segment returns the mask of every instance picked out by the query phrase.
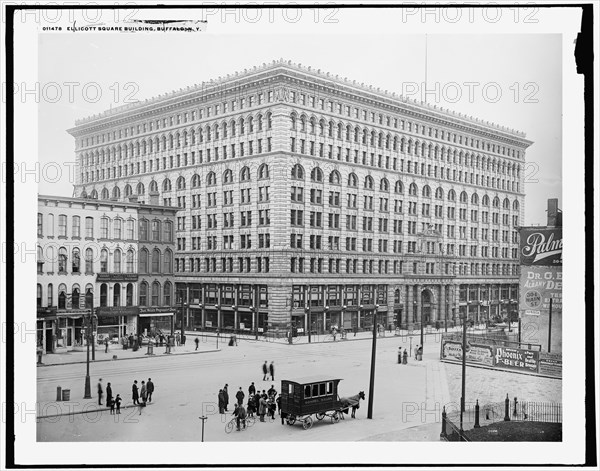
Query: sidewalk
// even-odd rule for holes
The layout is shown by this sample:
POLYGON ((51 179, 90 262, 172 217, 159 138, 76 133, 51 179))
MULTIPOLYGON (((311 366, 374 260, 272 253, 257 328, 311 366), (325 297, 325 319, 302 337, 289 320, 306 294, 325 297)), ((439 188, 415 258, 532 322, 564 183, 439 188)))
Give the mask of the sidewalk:
MULTIPOLYGON (((125 350, 119 345, 110 345, 107 354, 104 346, 97 346, 95 353, 96 360, 92 361, 91 347, 90 350, 90 363, 119 360, 137 359, 168 356, 165 346, 154 346, 153 355, 147 355, 148 349, 146 344, 136 351, 129 348, 125 350)), ((87 359, 87 350, 81 351, 73 351, 65 353, 51 354, 44 354, 42 357, 42 363, 39 367, 71 364, 86 363, 87 359)), ((186 341, 186 345, 171 347, 171 355, 193 354, 220 351, 216 347, 216 343, 207 339, 201 339, 197 351, 193 335, 189 335, 186 341)))
POLYGON ((375 435, 364 438, 358 441, 381 441, 390 442, 399 441, 422 442, 427 442, 440 441, 440 435, 442 426, 441 423, 430 423, 421 425, 375 435))

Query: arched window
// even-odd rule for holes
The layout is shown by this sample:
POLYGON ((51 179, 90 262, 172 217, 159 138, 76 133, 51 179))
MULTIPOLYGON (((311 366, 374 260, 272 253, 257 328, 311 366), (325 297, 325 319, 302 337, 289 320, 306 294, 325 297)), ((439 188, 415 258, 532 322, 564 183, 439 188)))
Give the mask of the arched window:
POLYGON ((215 172, 210 172, 207 176, 207 185, 210 186, 215 186, 217 182, 216 180, 216 176, 215 172))
POLYGON ((201 183, 200 182, 200 178, 198 174, 195 174, 192 176, 191 183, 192 188, 199 188, 201 183))
POLYGON ((323 180, 323 173, 319 167, 316 167, 312 169, 311 174, 311 180, 315 182, 322 182, 323 180))
POLYGON ((173 242, 173 230, 172 226, 173 226, 171 221, 164 221, 163 226, 163 242, 173 242))
POLYGON ((291 171, 291 178, 294 179, 300 180, 304 180, 304 171, 303 167, 299 164, 295 164, 291 171))
POLYGON ((152 306, 156 306, 160 305, 160 283, 156 281, 152 284, 151 300, 151 304, 152 306))
POLYGON ((297 130, 297 119, 295 113, 292 113, 290 117, 291 125, 291 129, 293 130, 297 130))
POLYGON ((365 177, 364 182, 364 188, 368 190, 373 190, 374 186, 374 182, 372 177, 368 175, 368 176, 365 177))
POLYGON ((403 192, 403 186, 402 182, 398 180, 395 184, 395 193, 400 194, 404 193, 403 192))
POLYGON ((152 273, 160 273, 160 261, 161 255, 159 250, 158 249, 154 249, 152 253, 152 273))
POLYGON ((503 202, 503 209, 507 209, 506 210, 510 209, 510 202, 508 198, 505 198, 503 202))
POLYGON ((355 188, 358 187, 358 178, 356 174, 354 173, 350 173, 348 176, 348 186, 351 187, 355 188))
POLYGON ((418 192, 418 189, 416 184, 415 183, 411 183, 409 187, 409 195, 412 196, 417 196, 418 192))
POLYGON ((431 196, 431 188, 428 186, 430 185, 424 185, 422 191, 422 196, 426 198, 430 198, 431 196))
POLYGON ((176 184, 177 186, 177 190, 182 190, 186 188, 186 184, 185 179, 183 176, 180 176, 177 180, 176 184))
POLYGON ((448 193, 448 200, 451 201, 455 201, 456 199, 456 195, 455 191, 451 189, 448 193))
POLYGON ((473 193, 471 197, 471 204, 476 205, 480 204, 479 203, 479 199, 477 193, 473 193))
POLYGON ((128 307, 133 306, 133 293, 134 289, 132 283, 128 283, 126 289, 126 306, 128 307))
POLYGON ((106 200, 110 199, 109 198, 109 192, 107 188, 103 188, 102 192, 101 193, 101 199, 106 200))
POLYGON ((41 284, 37 284, 37 307, 42 307, 42 303, 43 291, 42 286, 41 284))
POLYGON ((121 287, 119 283, 115 283, 113 287, 113 307, 119 307, 121 304, 121 287))
POLYGON ((52 307, 53 305, 53 284, 51 283, 48 284, 47 299, 47 307, 52 307))
POLYGON ((267 164, 261 164, 258 170, 258 179, 268 179, 269 177, 269 168, 267 164))
POLYGON ((87 248, 85 252, 85 265, 86 263, 85 269, 85 273, 88 274, 92 274, 94 273, 93 268, 93 249, 91 248, 87 248))
POLYGON ((382 178, 380 181, 380 191, 383 191, 388 192, 389 190, 389 181, 386 179, 388 178, 382 178))
POLYGON ((482 205, 485 206, 489 206, 489 199, 488 195, 484 195, 482 198, 482 205))
POLYGON ((139 305, 142 306, 147 306, 148 285, 146 282, 142 282, 139 287, 139 305))
MULTIPOLYGON (((98 199, 98 194, 97 190, 93 189, 90 195, 90 198, 93 199, 98 199)), ((142 188, 143 190, 143 186, 142 184, 142 188)), ((139 189, 139 184, 138 187, 139 189)))
POLYGON ((60 284, 58 288, 58 309, 66 309, 67 295, 67 289, 65 284, 60 284))
POLYGON ((108 286, 106 283, 102 283, 100 287, 100 306, 102 307, 106 307, 107 305, 108 291, 108 286))
POLYGON ((493 207, 498 208, 499 208, 500 204, 500 201, 498 197, 495 197, 493 200, 493 207))
POLYGON ((80 250, 77 246, 72 249, 72 273, 80 273, 81 268, 80 265, 80 250))
POLYGON ((60 247, 58 253, 58 273, 67 273, 67 251, 65 247, 60 247))
POLYGON ((436 199, 438 199, 442 200, 444 197, 444 193, 441 187, 438 187, 436 190, 435 195, 436 199))
POLYGON ((251 176, 250 175, 250 171, 249 167, 245 166, 246 167, 243 167, 240 173, 240 180, 241 182, 250 181, 251 176))
POLYGON ((166 192, 171 191, 172 186, 171 183, 170 178, 169 180, 168 178, 163 181, 163 185, 162 186, 163 192, 166 192))
POLYGON ((331 172, 329 176, 329 183, 337 185, 341 184, 340 183, 341 179, 340 175, 338 171, 335 170, 331 172))
POLYGON ((164 257, 163 272, 166 273, 172 273, 173 271, 173 266, 172 262, 173 256, 171 250, 167 249, 165 252, 164 257))
POLYGON ((107 273, 108 271, 108 251, 107 249, 103 249, 101 250, 100 259, 100 272, 103 273, 107 273))
POLYGON ((118 186, 115 186, 113 189, 112 195, 113 199, 120 199, 120 190, 118 186))
POLYGON ((462 191, 460 195, 460 202, 463 203, 468 203, 468 196, 466 192, 464 191, 462 191))
POLYGON ((171 306, 172 304, 172 285, 170 282, 166 282, 164 286, 163 293, 163 305, 166 306, 171 306))
POLYGON ((133 273, 134 271, 134 253, 133 249, 129 249, 127 252, 126 257, 126 273, 133 273))
POLYGON ((152 193, 158 193, 158 183, 154 180, 152 180, 149 185, 149 192, 152 193))
POLYGON ((142 274, 147 274, 148 272, 148 261, 149 255, 148 250, 144 248, 140 250, 139 255, 139 272, 142 274))
POLYGON ((79 309, 80 303, 80 288, 78 284, 74 284, 72 288, 71 295, 71 303, 72 309, 79 309))
POLYGON ((224 171, 223 176, 223 181, 222 179, 223 184, 229 184, 233 183, 233 173, 231 169, 228 169, 224 171))
POLYGON ((515 211, 519 211, 520 206, 518 200, 514 200, 513 205, 513 210, 515 211))
POLYGON ((115 249, 113 257, 113 272, 116 273, 121 273, 121 250, 119 249, 115 249))

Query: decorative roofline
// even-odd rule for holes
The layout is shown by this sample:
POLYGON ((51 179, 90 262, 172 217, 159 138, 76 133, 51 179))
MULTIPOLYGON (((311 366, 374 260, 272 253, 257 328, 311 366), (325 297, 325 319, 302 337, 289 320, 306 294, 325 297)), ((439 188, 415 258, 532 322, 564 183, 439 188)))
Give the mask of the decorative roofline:
POLYGON ((119 115, 136 110, 140 110, 146 107, 162 103, 166 104, 172 100, 194 94, 200 91, 210 92, 220 86, 229 86, 234 85, 235 81, 252 77, 254 75, 281 67, 325 80, 374 95, 379 98, 384 98, 399 101, 403 104, 418 108, 412 111, 422 111, 427 110, 434 113, 438 118, 442 117, 455 122, 459 120, 466 124, 472 124, 492 130, 506 133, 526 141, 526 133, 504 126, 448 109, 406 97, 400 94, 362 83, 337 75, 287 60, 281 58, 249 69, 224 76, 220 76, 216 79, 200 83, 176 90, 145 100, 116 107, 75 121, 75 128, 99 120, 119 115))

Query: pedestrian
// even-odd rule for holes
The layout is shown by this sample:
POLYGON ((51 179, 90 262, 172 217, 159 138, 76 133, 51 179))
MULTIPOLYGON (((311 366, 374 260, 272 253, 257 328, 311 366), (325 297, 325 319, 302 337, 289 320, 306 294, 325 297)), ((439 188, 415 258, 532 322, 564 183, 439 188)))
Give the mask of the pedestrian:
POLYGON ((143 404, 143 406, 145 406, 147 401, 147 390, 146 386, 145 381, 142 380, 140 394, 143 404))
POLYGON ((110 406, 111 403, 113 398, 112 397, 112 391, 111 384, 112 383, 108 382, 106 388, 106 405, 109 406, 110 406))
POLYGON ((405 347, 403 354, 403 364, 405 364, 406 366, 407 362, 408 354, 406 349, 405 347))
POLYGON ((419 345, 416 345, 414 349, 414 357, 416 361, 418 358, 418 351, 419 345))
POLYGON ((186 338, 186 336, 183 330, 182 329, 181 336, 181 343, 184 347, 185 346, 186 338))
POLYGON ((269 397, 268 402, 267 400, 268 406, 268 414, 274 421, 276 408, 276 403, 274 397, 269 397))
POLYGON ((242 391, 242 387, 239 387, 239 389, 237 393, 236 394, 237 403, 240 405, 243 405, 243 403, 245 396, 244 392, 242 391))
POLYGON ((272 381, 274 381, 274 376, 275 370, 274 363, 273 360, 269 366, 269 371, 271 378, 272 381))
POLYGON ((220 414, 224 414, 225 410, 224 405, 224 398, 223 391, 224 390, 220 389, 218 395, 218 402, 219 412, 220 414))
POLYGON ((224 408, 227 413, 228 410, 229 399, 228 388, 228 384, 224 384, 226 385, 223 388, 224 404, 224 408))
POLYGON ((265 381, 267 380, 267 376, 268 370, 267 361, 265 361, 262 367, 263 373, 263 381, 265 381))
POLYGON ((122 399, 121 398, 119 394, 117 394, 115 399, 114 402, 116 405, 117 411, 116 409, 116 414, 120 414, 120 408, 122 399))
POLYGON ((249 395, 249 396, 253 396, 256 392, 256 388, 254 382, 252 382, 248 389, 249 395))
POLYGON ((134 382, 132 386, 132 396, 133 404, 135 405, 139 405, 139 395, 138 391, 137 380, 134 380, 134 382))
POLYGON ((148 402, 151 402, 153 391, 154 393, 154 384, 151 380, 151 378, 148 378, 148 381, 146 385, 147 396, 148 398, 148 402))
POLYGON ((353 327, 354 338, 355 336, 356 338, 356 336, 358 329, 357 325, 355 324, 353 327))
POLYGON ((105 349, 105 353, 108 353, 109 342, 108 337, 109 336, 105 337, 104 341, 105 349))
POLYGON ((176 345, 179 346, 180 346, 181 342, 181 338, 179 333, 176 333, 176 345))
POLYGON ((265 390, 263 390, 261 396, 261 398, 268 399, 268 396, 265 390))
POLYGON ((197 336, 194 341, 195 343, 195 350, 198 350, 199 344, 199 339, 197 336))
POLYGON ((100 378, 98 382, 97 388, 98 396, 98 405, 102 405, 103 390, 102 379, 100 378))
POLYGON ((281 415, 281 396, 278 396, 276 399, 277 408, 277 412, 281 415))
POLYGON ((110 408, 110 414, 113 415, 115 414, 115 400, 111 398, 109 400, 107 395, 107 406, 111 407, 110 408))
POLYGON ((277 394, 277 392, 273 384, 270 389, 267 392, 268 396, 271 397, 271 396, 275 397, 277 394))
POLYGON ((421 346, 420 345, 417 352, 418 358, 419 359, 417 360, 422 361, 423 347, 421 346))
POLYGON ((247 408, 246 406, 248 416, 251 417, 254 415, 253 404, 254 404, 253 397, 254 396, 249 396, 249 398, 247 404, 247 408))
POLYGON ((132 333, 131 332, 128 339, 129 341, 129 347, 132 348, 133 348, 134 338, 132 333))
POLYGON ((258 410, 261 422, 265 422, 265 421, 264 417, 267 412, 267 400, 263 397, 261 397, 259 401, 259 408, 258 410))

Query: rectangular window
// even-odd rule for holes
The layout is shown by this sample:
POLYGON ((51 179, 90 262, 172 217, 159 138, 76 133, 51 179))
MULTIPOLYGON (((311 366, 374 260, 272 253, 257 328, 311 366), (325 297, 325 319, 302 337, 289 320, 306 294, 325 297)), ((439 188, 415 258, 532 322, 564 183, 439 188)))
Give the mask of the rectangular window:
POLYGON ((80 217, 78 216, 73 216, 72 225, 72 237, 80 237, 80 217))
POLYGON ((59 215, 58 224, 58 236, 61 237, 66 237, 67 235, 67 216, 65 215, 59 215))
POLYGON ((86 237, 91 238, 93 238, 94 234, 93 233, 94 227, 93 229, 94 224, 93 223, 94 221, 92 217, 86 217, 86 237))

